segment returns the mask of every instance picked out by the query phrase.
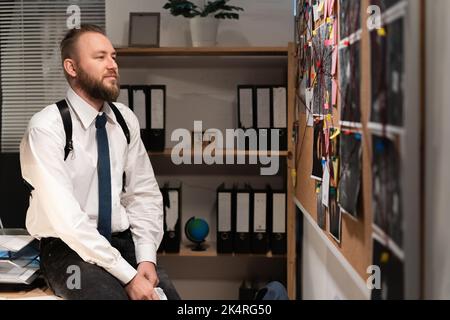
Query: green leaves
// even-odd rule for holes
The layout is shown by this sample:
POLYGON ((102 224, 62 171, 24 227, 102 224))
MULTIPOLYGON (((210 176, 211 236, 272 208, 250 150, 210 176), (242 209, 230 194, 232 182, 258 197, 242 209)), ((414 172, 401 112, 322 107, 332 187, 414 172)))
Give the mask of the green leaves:
POLYGON ((216 12, 225 6, 227 1, 225 0, 220 0, 216 1, 212 1, 214 2, 208 1, 202 13, 202 16, 207 16, 212 13, 216 12))
POLYGON ((219 0, 217 1, 212 1, 214 2, 209 1, 205 7, 204 11, 202 12, 202 16, 206 16, 213 13, 220 11, 219 13, 215 14, 215 18, 222 19, 239 19, 239 14, 237 13, 232 13, 232 11, 244 11, 244 9, 240 7, 226 5, 229 0, 219 0))
POLYGON ((168 0, 168 4, 167 2, 163 7, 165 9, 170 9, 170 13, 175 16, 179 16, 181 15, 187 18, 192 18, 196 16, 201 14, 201 12, 197 10, 198 7, 190 1, 182 0, 168 0))
POLYGON ((244 11, 244 9, 240 7, 232 6, 226 4, 231 0, 222 0, 208 1, 202 11, 200 8, 190 1, 184 0, 169 0, 163 7, 165 9, 170 9, 170 13, 175 16, 179 16, 181 15, 187 18, 192 18, 196 16, 200 16, 205 17, 214 14, 214 17, 218 19, 239 19, 239 14, 232 11, 244 11))
POLYGON ((223 12, 215 15, 215 18, 220 19, 239 19, 239 14, 235 13, 227 13, 223 12))

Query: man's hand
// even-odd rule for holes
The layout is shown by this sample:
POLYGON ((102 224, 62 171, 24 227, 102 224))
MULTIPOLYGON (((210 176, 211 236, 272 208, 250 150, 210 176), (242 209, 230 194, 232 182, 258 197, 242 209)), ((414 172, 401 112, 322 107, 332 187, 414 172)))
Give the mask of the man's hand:
POLYGON ((140 274, 146 278, 150 283, 153 287, 157 287, 159 283, 159 280, 157 275, 156 268, 154 264, 150 262, 141 262, 138 266, 137 270, 139 275, 140 274))
POLYGON ((159 300, 159 297, 155 291, 154 288, 146 278, 142 275, 138 273, 125 287, 127 294, 131 300, 159 300))
POLYGON ((137 271, 139 271, 134 278, 124 287, 126 291, 131 300, 159 300, 159 296, 154 289, 158 284, 159 280, 157 276, 156 269, 154 264, 149 262, 143 262, 139 264, 137 271))

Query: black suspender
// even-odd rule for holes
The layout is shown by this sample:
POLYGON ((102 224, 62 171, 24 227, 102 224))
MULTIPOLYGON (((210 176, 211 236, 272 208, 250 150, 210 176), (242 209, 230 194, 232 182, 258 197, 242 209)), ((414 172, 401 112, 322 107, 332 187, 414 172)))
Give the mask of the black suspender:
POLYGON ((73 149, 72 134, 72 123, 69 108, 66 100, 65 99, 56 103, 60 113, 63 123, 65 133, 66 137, 66 143, 64 149, 64 161, 66 160, 69 154, 73 149))
MULTIPOLYGON (((68 156, 73 149, 72 134, 72 122, 68 105, 65 99, 56 103, 62 119, 65 133, 66 137, 66 143, 64 149, 64 160, 66 160, 68 156)), ((127 144, 130 144, 130 134, 129 129, 122 115, 115 105, 110 102, 109 105, 115 115, 118 122, 122 129, 127 140, 127 144)))
POLYGON ((127 144, 130 144, 130 133, 125 121, 122 115, 115 105, 113 103, 109 102, 109 105, 110 107, 113 111, 116 117, 116 119, 121 127, 124 133, 127 140, 127 144))

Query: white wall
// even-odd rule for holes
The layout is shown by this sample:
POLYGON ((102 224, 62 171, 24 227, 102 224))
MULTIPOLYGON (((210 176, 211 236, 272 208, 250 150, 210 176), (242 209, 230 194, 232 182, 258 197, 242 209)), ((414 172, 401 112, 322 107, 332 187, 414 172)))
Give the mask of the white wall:
MULTIPOLYGON (((303 218, 303 236, 302 259, 302 278, 303 284, 301 289, 303 299, 308 300, 364 300, 370 298, 370 292, 367 288, 365 282, 329 240, 311 217, 304 212, 299 218, 303 218)), ((298 202, 299 208, 303 209, 298 202)))
MULTIPOLYGON (((234 0, 229 4, 243 7, 245 11, 240 13, 240 20, 222 20, 219 26, 218 46, 284 46, 293 39, 293 30, 294 21, 292 0, 234 0)), ((126 1, 120 0, 106 0, 106 30, 113 44, 117 46, 128 46, 128 24, 130 12, 161 12, 161 36, 160 43, 161 47, 174 46, 190 46, 191 42, 189 27, 189 19, 182 17, 174 17, 166 10, 162 8, 166 0, 130 0, 126 1)))
POLYGON ((427 119, 426 178, 426 255, 425 259, 426 265, 426 298, 433 299, 450 299, 450 234, 449 230, 450 222, 449 204, 450 174, 449 164, 450 150, 448 139, 450 135, 450 92, 449 88, 450 80, 450 22, 447 15, 450 9, 450 0, 435 0, 426 2, 427 8, 427 60, 426 65, 427 89, 426 114, 427 119))

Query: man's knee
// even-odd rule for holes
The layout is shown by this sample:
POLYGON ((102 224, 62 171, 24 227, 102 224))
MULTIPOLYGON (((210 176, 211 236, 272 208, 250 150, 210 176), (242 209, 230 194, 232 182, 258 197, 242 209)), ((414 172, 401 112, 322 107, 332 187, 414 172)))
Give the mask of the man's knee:
MULTIPOLYGON (((65 299, 72 300, 127 300, 128 298, 124 288, 119 281, 105 270, 96 265, 90 264, 85 262, 81 262, 70 266, 62 280, 56 283, 51 283, 51 285, 55 291, 56 294, 61 296, 65 299)), ((49 280, 51 281, 51 276, 49 280)))
POLYGON ((159 287, 161 287, 164 291, 169 301, 170 300, 181 300, 181 299, 178 292, 164 269, 160 266, 157 267, 157 272, 159 280, 159 287))

